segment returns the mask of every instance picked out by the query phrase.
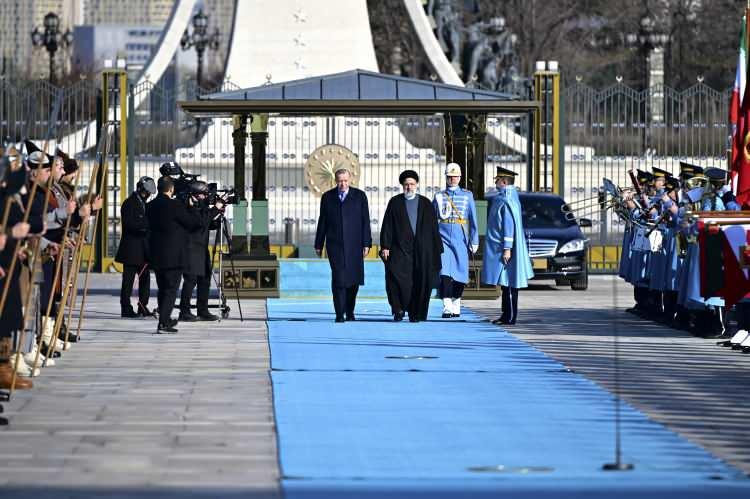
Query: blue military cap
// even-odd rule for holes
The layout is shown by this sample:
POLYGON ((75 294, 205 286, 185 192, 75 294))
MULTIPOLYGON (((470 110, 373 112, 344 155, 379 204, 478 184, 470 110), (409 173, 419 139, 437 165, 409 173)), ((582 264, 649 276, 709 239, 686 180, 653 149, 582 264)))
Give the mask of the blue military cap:
POLYGON ((705 169, 704 174, 710 181, 715 182, 725 182, 727 178, 727 171, 719 168, 714 167, 710 167, 705 169))
POLYGON ((495 179, 502 177, 509 177, 513 178, 518 175, 517 173, 497 165, 496 170, 496 174, 495 179))

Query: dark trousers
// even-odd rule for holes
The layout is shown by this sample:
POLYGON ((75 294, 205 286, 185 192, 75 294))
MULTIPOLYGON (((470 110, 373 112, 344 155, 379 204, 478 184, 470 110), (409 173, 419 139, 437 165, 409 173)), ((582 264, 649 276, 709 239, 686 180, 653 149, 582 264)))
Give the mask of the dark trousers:
POLYGON ((343 317, 345 313, 348 316, 353 315, 359 286, 357 285, 348 288, 332 285, 332 290, 333 300, 336 317, 343 317))
POLYGON ((193 293, 193 289, 197 286, 197 311, 198 315, 204 315, 208 313, 208 304, 210 285, 210 275, 200 276, 189 274, 183 274, 183 281, 180 300, 180 312, 185 314, 190 313, 191 307, 191 298, 193 293))
POLYGON ((54 258, 42 263, 43 277, 43 281, 40 286, 40 299, 41 303, 40 307, 40 316, 46 313, 51 299, 52 301, 52 305, 49 317, 57 317, 57 308, 54 302, 55 298, 53 293, 55 285, 54 281, 55 267, 55 262, 54 258))
POLYGON ((157 296, 159 312, 159 323, 165 326, 171 318, 171 313, 174 307, 180 279, 182 272, 178 269, 164 269, 155 271, 158 290, 157 296))
POLYGON ((737 324, 738 329, 750 330, 750 302, 740 302, 735 305, 737 324))
POLYGON ((461 298, 466 284, 456 281, 450 277, 442 275, 440 277, 440 283, 438 291, 438 295, 440 299, 447 298, 456 299, 461 298))
POLYGON ((123 271, 120 297, 121 311, 132 311, 131 301, 130 300, 133 289, 134 281, 137 276, 138 279, 138 311, 144 311, 147 307, 150 296, 150 272, 147 266, 144 270, 142 266, 128 265, 123 265, 123 271))
POLYGON ((663 316, 666 321, 671 321, 675 318, 677 311, 678 291, 663 291, 663 316))
POLYGON ((502 308, 501 319, 512 324, 516 323, 518 308, 518 297, 519 289, 506 286, 502 286, 502 308))

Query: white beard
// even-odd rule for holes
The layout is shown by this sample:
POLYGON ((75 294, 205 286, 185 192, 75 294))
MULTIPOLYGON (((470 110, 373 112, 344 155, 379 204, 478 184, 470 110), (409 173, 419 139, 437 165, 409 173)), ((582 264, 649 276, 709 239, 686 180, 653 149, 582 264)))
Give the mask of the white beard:
POLYGON ((415 198, 417 194, 416 192, 405 192, 404 195, 407 200, 411 200, 415 198))

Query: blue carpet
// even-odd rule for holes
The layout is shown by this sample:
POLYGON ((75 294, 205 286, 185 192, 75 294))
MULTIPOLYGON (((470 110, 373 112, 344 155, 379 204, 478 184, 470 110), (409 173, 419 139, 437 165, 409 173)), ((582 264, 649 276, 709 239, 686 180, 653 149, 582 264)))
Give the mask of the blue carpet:
POLYGON ((640 497, 750 497, 750 482, 739 472, 625 404, 622 419, 624 461, 636 465, 631 472, 603 472, 601 464, 613 461, 613 403, 611 394, 507 333, 468 312, 461 320, 440 320, 437 301, 431 311, 431 321, 416 324, 390 322, 385 300, 359 300, 356 323, 334 324, 331 300, 296 299, 268 300, 273 389, 285 498, 390 497, 458 498, 463 497, 640 497), (495 467, 496 472, 481 471, 481 467, 495 467))
MULTIPOLYGON (((331 297, 331 276, 329 262, 325 259, 280 259, 280 288, 282 298, 289 297, 331 297)), ((384 264, 379 260, 366 260, 365 265, 365 271, 366 277, 364 286, 360 287, 359 296, 364 298, 369 297, 385 298, 385 283, 384 264)))

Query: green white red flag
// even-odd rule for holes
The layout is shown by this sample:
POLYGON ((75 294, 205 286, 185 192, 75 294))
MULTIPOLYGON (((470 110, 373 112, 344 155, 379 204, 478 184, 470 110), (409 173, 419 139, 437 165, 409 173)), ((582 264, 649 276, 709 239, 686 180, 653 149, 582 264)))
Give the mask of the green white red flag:
POLYGON ((747 27, 749 16, 745 15, 742 20, 740 43, 736 73, 732 96, 730 101, 729 118, 732 129, 731 134, 731 177, 732 187, 738 203, 742 206, 750 203, 750 97, 747 97, 748 63, 748 35, 750 31, 747 27))

